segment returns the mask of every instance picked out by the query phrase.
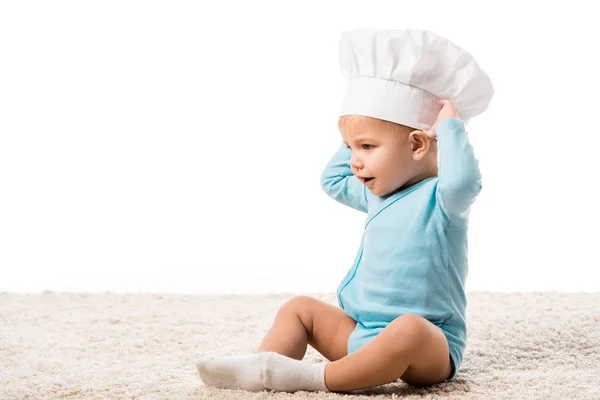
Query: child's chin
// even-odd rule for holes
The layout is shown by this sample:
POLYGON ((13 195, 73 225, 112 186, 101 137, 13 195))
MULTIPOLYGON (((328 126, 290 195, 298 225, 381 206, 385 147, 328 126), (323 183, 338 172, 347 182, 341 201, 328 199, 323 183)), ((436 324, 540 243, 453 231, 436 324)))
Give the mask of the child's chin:
POLYGON ((377 189, 371 188, 367 188, 367 190, 368 190, 374 195, 378 196, 382 196, 381 192, 377 189))

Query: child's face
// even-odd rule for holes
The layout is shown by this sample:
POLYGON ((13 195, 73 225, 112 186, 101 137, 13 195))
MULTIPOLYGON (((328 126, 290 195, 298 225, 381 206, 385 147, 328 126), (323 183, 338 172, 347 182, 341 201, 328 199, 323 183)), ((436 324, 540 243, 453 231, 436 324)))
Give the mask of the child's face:
MULTIPOLYGON (((379 123, 368 117, 358 117, 354 122, 340 129, 344 142, 353 151, 350 166, 354 175, 375 195, 384 196, 413 185, 432 172, 431 168, 425 169, 421 161, 427 152, 429 141, 424 152, 419 147, 418 138, 416 145, 411 133, 416 131, 411 128, 398 125, 404 131, 394 130, 388 125, 379 123), (373 178, 368 181, 364 178, 373 178)), ((419 131, 422 135, 426 135, 419 131)))

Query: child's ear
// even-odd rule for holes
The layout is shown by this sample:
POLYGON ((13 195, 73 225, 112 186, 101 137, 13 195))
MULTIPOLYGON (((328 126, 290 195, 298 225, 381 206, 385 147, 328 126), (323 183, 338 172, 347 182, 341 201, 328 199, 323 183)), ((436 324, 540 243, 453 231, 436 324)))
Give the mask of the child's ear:
POLYGON ((430 147, 431 140, 425 132, 421 130, 414 130, 409 134, 408 139, 409 144, 411 149, 412 157, 415 161, 421 160, 427 153, 430 147))

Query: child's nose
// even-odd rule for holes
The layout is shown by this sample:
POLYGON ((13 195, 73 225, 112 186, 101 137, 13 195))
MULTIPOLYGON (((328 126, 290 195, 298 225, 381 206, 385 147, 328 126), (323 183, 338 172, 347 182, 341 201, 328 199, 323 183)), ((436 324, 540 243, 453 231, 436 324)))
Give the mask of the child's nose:
POLYGON ((351 160, 351 167, 355 169, 360 169, 363 167, 363 163, 361 159, 359 158, 354 154, 353 153, 351 160))

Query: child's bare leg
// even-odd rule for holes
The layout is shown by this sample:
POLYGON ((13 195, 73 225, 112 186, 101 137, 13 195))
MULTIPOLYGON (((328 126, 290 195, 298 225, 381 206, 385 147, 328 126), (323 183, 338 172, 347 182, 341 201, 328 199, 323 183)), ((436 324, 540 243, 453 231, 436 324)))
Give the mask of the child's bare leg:
POLYGON ((306 296, 297 296, 287 302, 280 308, 270 329, 265 336, 259 347, 257 352, 275 352, 301 361, 306 353, 308 343, 330 361, 337 360, 347 355, 347 348, 348 338, 356 326, 356 322, 341 309, 314 298, 306 296))
POLYGON ((350 355, 347 354, 348 339, 357 323, 339 309, 313 298, 301 296, 291 300, 280 309, 271 328, 258 348, 259 354, 233 358, 212 360, 200 359, 198 365, 202 381, 211 386, 252 390, 272 389, 285 391, 306 390, 344 391, 368 388, 392 382, 398 378, 412 385, 423 386, 445 381, 451 372, 448 344, 441 330, 423 318, 415 315, 404 315, 393 321, 368 343, 350 355), (331 362, 312 364, 300 361, 305 354, 307 343, 311 345, 331 362))
POLYGON ((343 358, 327 365, 325 371, 326 386, 332 391, 344 391, 368 388, 392 382, 399 378, 412 385, 419 386, 424 386, 442 382, 447 379, 451 372, 451 366, 447 341, 443 333, 439 328, 420 316, 414 315, 403 315, 395 320, 383 329, 376 337, 359 349, 343 358))
POLYGON ((305 390, 328 390, 325 383, 325 363, 307 363, 302 361, 308 343, 329 360, 337 360, 347 355, 348 338, 356 325, 355 321, 338 308, 316 299, 305 296, 299 296, 285 303, 277 314, 274 322, 258 349, 258 354, 224 357, 202 357, 196 363, 201 380, 208 386, 255 391, 269 389, 286 391, 305 390))

